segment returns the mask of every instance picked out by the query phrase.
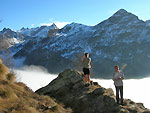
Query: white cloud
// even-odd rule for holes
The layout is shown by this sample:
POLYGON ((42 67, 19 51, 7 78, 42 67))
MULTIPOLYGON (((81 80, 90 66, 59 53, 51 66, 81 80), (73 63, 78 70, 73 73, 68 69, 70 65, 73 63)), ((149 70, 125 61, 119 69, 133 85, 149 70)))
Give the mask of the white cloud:
MULTIPOLYGON (((59 75, 53 75, 47 72, 45 68, 43 68, 35 66, 30 66, 26 67, 25 65, 25 67, 21 69, 17 69, 15 70, 17 74, 17 78, 21 79, 19 81, 23 82, 34 91, 35 91, 40 88, 45 86, 50 83, 53 79, 54 79, 59 75)), ((130 99, 136 102, 140 102, 144 103, 145 107, 150 108, 150 101, 147 99, 149 99, 150 91, 148 90, 149 88, 150 82, 149 84, 150 78, 149 76, 149 78, 137 79, 130 79, 124 80, 124 98, 126 99, 130 99), (142 98, 139 98, 140 97, 142 98)), ((110 80, 102 79, 91 79, 96 82, 97 82, 102 86, 106 88, 112 88, 115 94, 115 88, 113 82, 113 80, 109 79, 110 80)))
POLYGON ((31 24, 31 27, 34 27, 35 25, 36 24, 31 24))
POLYGON ((40 26, 44 26, 43 25, 49 26, 53 24, 54 23, 55 23, 58 28, 60 29, 64 27, 66 25, 72 22, 65 22, 55 21, 55 22, 51 23, 53 22, 49 23, 40 23, 40 26))
MULTIPOLYGON (((17 69, 15 70, 17 74, 17 78, 21 78, 20 79, 19 81, 23 82, 34 91, 35 91, 40 88, 45 86, 50 83, 53 79, 54 79, 59 75, 55 75, 48 73, 46 69, 42 67, 32 66, 26 66, 21 69, 17 69)), ((130 79, 124 80, 124 98, 129 99, 130 99, 136 102, 140 102, 144 103, 145 107, 150 108, 150 104, 149 97, 150 93, 149 89, 150 83, 150 77, 146 78, 140 79, 130 79), (142 98, 139 98, 140 97, 142 98)), ((96 82, 97 82, 102 86, 106 88, 112 88, 115 93, 115 88, 113 82, 113 80, 109 79, 110 80, 102 79, 91 79, 96 82)))
POLYGON ((34 65, 30 66, 24 66, 23 68, 19 69, 15 69, 17 80, 19 82, 23 82, 34 91, 35 91, 40 88, 46 86, 51 81, 57 77, 57 75, 52 74, 48 73, 46 69, 43 67, 33 66, 34 65))

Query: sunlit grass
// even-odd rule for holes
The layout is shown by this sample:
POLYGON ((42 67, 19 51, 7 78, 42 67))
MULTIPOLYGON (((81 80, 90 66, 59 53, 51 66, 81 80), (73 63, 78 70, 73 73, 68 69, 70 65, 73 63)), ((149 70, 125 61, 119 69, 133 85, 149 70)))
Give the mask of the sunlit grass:
POLYGON ((69 110, 64 109, 62 106, 57 104, 54 100, 47 96, 41 96, 35 93, 28 87, 23 83, 21 82, 16 82, 16 79, 15 74, 11 73, 9 73, 8 68, 3 64, 2 63, 1 59, 0 61, 0 111, 15 113, 68 113, 66 112, 71 113, 71 111, 69 110))

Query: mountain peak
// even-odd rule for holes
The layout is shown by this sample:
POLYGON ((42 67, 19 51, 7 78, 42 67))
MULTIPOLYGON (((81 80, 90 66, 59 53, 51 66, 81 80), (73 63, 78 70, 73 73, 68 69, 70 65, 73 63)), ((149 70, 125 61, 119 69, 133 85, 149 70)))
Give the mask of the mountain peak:
POLYGON ((25 28, 23 27, 19 30, 25 30, 25 28))
POLYGON ((121 9, 116 12, 120 13, 126 13, 128 12, 124 9, 121 9))
MULTIPOLYGON (((114 14, 113 16, 125 16, 130 14, 132 13, 127 12, 125 9, 121 9, 119 10, 115 13, 114 14)), ((134 14, 132 14, 132 15, 133 15, 134 14)))
POLYGON ((59 29, 54 22, 51 26, 52 27, 55 29, 59 29))
POLYGON ((137 16, 131 13, 126 11, 127 10, 121 9, 119 10, 111 16, 108 20, 110 23, 115 23, 116 24, 123 23, 125 25, 129 23, 132 23, 133 24, 141 22, 141 20, 139 20, 137 16))
POLYGON ((3 32, 8 31, 13 31, 9 28, 5 28, 2 30, 3 32))
POLYGON ((2 32, 1 30, 0 33, 4 34, 8 32, 14 32, 9 28, 3 28, 2 32))
POLYGON ((77 28, 82 27, 86 27, 88 25, 84 25, 79 23, 72 22, 72 23, 66 25, 64 28, 68 27, 77 28))

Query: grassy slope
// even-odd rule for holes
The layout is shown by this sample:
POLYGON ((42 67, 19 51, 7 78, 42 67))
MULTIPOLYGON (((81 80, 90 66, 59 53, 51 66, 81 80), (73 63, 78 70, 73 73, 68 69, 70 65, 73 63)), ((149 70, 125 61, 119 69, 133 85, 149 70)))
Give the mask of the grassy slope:
POLYGON ((18 84, 15 80, 15 75, 8 72, 8 68, 3 64, 2 63, 1 58, 0 60, 0 112, 4 112, 19 113, 71 113, 71 111, 70 109, 66 109, 61 106, 63 105, 58 104, 51 98, 47 96, 39 96, 39 95, 35 93, 24 84, 20 82, 18 84))

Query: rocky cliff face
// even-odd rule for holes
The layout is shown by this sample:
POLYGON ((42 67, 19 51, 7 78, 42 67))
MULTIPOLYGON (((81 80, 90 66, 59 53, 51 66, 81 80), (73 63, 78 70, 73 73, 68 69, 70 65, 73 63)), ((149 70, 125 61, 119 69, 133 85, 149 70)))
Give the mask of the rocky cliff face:
POLYGON ((60 102, 64 103, 66 107, 70 107, 72 109, 73 113, 150 113, 150 110, 146 109, 143 105, 142 103, 136 103, 130 100, 131 99, 126 99, 124 102, 125 105, 117 105, 116 102, 114 94, 115 93, 111 90, 113 89, 106 89, 102 87, 97 83, 96 82, 92 82, 92 85, 85 87, 85 85, 83 81, 83 73, 77 71, 71 70, 68 69, 63 72, 59 74, 59 76, 46 86, 36 91, 36 93, 43 95, 47 95, 51 97, 53 97, 60 102))
MULTIPOLYGON (((30 65, 32 64, 37 65, 41 65, 45 67, 52 73, 58 73, 66 68, 71 67, 75 67, 74 60, 78 61, 81 59, 77 56, 82 56, 84 52, 89 52, 92 59, 93 65, 93 71, 97 77, 110 78, 112 75, 114 65, 118 64, 121 68, 124 64, 128 64, 124 71, 128 78, 132 78, 141 77, 147 76, 150 72, 149 68, 150 66, 150 50, 149 52, 150 44, 150 28, 149 21, 145 22, 141 20, 134 14, 130 13, 123 9, 121 9, 109 18, 102 22, 94 26, 88 26, 76 23, 72 23, 67 25, 61 29, 54 28, 49 30, 47 37, 41 39, 35 38, 29 41, 22 46, 22 49, 15 54, 15 57, 21 57, 26 56, 25 64, 30 65)), ((80 66, 79 62, 76 67, 80 66)))
POLYGON ((15 77, 15 75, 11 73, 9 73, 8 68, 3 64, 1 58, 0 60, 0 113, 70 113, 72 112, 71 109, 69 109, 63 108, 63 106, 57 103, 51 98, 47 96, 41 96, 35 93, 29 88, 24 84, 20 82, 16 82, 15 77))

